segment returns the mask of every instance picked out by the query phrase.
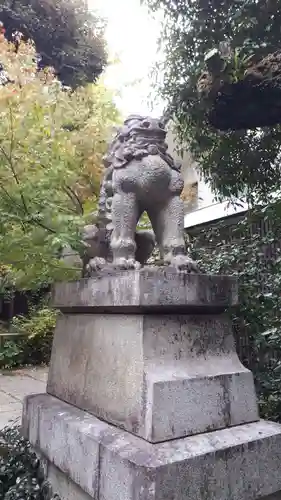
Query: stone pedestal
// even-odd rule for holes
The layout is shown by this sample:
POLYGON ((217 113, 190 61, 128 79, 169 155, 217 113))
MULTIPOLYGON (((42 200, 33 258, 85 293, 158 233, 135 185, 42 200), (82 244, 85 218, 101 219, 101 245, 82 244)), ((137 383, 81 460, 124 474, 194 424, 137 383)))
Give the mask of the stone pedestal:
POLYGON ((252 374, 242 366, 236 354, 230 321, 223 313, 226 304, 235 304, 237 297, 235 282, 219 276, 215 277, 178 274, 170 271, 156 271, 133 271, 77 283, 64 284, 57 287, 54 300, 56 305, 65 313, 59 319, 54 342, 47 389, 48 393, 151 442, 159 442, 259 420, 252 374), (168 302, 169 313, 165 314, 168 302))
POLYGON ((64 500, 94 498, 98 500, 214 500, 252 500, 277 493, 276 500, 281 489, 281 426, 259 421, 252 374, 239 361, 235 349, 231 326, 225 310, 237 304, 237 285, 234 279, 222 276, 188 275, 177 273, 171 269, 150 268, 137 271, 102 272, 96 278, 56 286, 53 303, 61 312, 55 334, 46 395, 31 396, 26 400, 23 417, 24 433, 45 459, 48 476, 64 500))

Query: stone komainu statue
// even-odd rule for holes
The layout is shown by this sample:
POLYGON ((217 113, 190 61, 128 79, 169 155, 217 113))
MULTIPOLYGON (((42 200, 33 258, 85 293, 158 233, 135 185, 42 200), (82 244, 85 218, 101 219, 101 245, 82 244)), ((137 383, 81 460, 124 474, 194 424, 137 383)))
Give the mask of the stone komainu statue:
POLYGON ((164 124, 160 120, 136 115, 132 115, 126 120, 114 139, 104 160, 106 170, 101 186, 97 224, 84 227, 83 239, 87 246, 84 261, 85 274, 88 275, 110 262, 115 268, 128 269, 138 268, 145 263, 152 253, 156 241, 159 247, 161 258, 165 265, 170 265, 191 272, 197 270, 196 264, 186 255, 184 237, 184 222, 183 203, 180 197, 184 184, 180 171, 180 167, 167 152, 166 135, 164 124), (136 231, 137 224, 143 212, 147 212, 152 225, 153 231, 136 231))

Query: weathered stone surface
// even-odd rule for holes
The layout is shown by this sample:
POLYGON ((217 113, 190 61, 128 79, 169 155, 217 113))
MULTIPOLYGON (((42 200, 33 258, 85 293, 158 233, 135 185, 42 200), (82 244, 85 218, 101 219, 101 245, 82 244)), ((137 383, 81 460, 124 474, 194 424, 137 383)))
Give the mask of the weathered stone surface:
MULTIPOLYGON (((94 497, 91 496, 88 494, 64 473, 56 467, 49 461, 45 459, 45 476, 49 483, 52 487, 52 491, 59 496, 60 500, 90 500, 94 497)), ((278 500, 276 499, 268 499, 271 500, 278 500)), ((94 498, 98 498, 96 495, 94 498)), ((42 457, 41 460, 42 463, 42 457)))
POLYGON ((161 312, 182 311, 186 313, 192 311, 205 312, 216 312, 224 310, 228 307, 238 305, 238 296, 237 279, 226 276, 179 273, 175 268, 162 268, 152 267, 139 270, 104 270, 96 273, 96 277, 69 283, 60 283, 55 286, 53 302, 55 307, 65 312, 111 312, 115 313, 122 312, 126 313, 130 312, 153 311, 161 312))
POLYGON ((151 442, 157 442, 259 420, 252 374, 240 362, 236 354, 230 321, 225 315, 212 315, 92 314, 66 314, 60 316, 55 333, 47 389, 48 393, 91 413, 104 420, 127 430, 151 442))
POLYGON ((23 416, 23 427, 24 433, 34 447, 39 450, 52 465, 51 480, 54 485, 58 485, 59 470, 67 476, 64 481, 59 481, 62 500, 72 498, 68 485, 73 481, 77 486, 77 499, 86 500, 90 497, 99 500, 255 500, 271 495, 267 500, 280 500, 281 480, 281 425, 262 421, 222 430, 158 444, 152 444, 99 420, 88 414, 48 395, 29 396, 25 401, 23 416), (80 496, 81 490, 85 491, 85 496, 80 496))

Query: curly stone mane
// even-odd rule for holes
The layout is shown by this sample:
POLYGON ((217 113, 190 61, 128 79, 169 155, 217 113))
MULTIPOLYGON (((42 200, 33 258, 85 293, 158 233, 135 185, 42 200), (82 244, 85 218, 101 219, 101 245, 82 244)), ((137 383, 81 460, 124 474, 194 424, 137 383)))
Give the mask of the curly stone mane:
POLYGON ((112 166, 113 169, 124 168, 129 163, 134 160, 140 160, 145 157, 151 155, 159 155, 168 163, 171 168, 178 170, 181 169, 167 152, 168 147, 165 141, 166 137, 166 133, 164 125, 160 120, 145 116, 135 115, 130 115, 119 130, 110 147, 108 153, 104 159, 104 163, 106 167, 112 166))

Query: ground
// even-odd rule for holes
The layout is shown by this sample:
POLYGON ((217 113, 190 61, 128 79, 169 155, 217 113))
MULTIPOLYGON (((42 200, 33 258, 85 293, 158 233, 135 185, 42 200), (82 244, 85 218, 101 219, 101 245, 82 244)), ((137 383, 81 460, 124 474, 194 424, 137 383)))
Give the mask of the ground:
POLYGON ((47 367, 41 367, 39 368, 28 368, 11 372, 9 371, 0 373, 0 430, 7 425, 21 422, 22 402, 25 396, 34 393, 42 393, 46 392, 47 372, 47 367))

